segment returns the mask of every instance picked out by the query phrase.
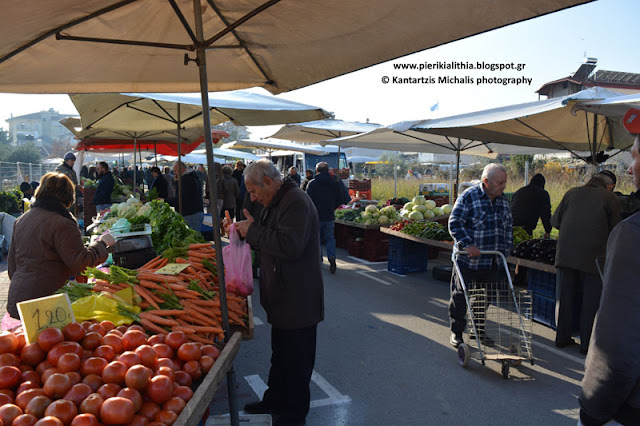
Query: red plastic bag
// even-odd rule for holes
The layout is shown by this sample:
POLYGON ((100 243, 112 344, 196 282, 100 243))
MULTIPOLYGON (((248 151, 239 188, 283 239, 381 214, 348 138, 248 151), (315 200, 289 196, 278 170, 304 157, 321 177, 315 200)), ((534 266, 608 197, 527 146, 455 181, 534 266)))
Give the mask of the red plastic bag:
POLYGON ((243 240, 241 240, 235 229, 235 224, 231 224, 229 232, 230 244, 223 248, 223 257, 225 269, 225 287, 227 291, 237 295, 245 297, 253 293, 253 284, 252 259, 250 246, 243 240))

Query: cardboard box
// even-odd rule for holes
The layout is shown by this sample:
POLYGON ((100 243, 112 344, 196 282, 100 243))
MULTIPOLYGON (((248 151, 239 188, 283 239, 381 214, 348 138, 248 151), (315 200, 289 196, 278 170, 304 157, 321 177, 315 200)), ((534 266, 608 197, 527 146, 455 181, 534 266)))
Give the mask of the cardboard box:
POLYGON ((419 185, 419 191, 420 195, 427 196, 448 196, 450 189, 448 183, 425 183, 419 185))

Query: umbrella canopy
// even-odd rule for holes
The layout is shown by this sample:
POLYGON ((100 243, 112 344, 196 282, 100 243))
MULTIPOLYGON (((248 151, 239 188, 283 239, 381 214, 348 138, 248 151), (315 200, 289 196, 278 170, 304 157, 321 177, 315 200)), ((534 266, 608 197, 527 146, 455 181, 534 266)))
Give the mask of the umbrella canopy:
POLYGON ((271 138, 288 140, 302 142, 308 142, 319 143, 326 140, 368 132, 377 128, 382 127, 378 124, 345 121, 341 120, 327 119, 308 122, 287 124, 277 131, 271 138))
POLYGON ((581 110, 586 111, 616 119, 622 119, 629 109, 634 108, 640 108, 640 93, 633 93, 635 94, 623 95, 609 98, 593 102, 585 102, 579 103, 574 106, 574 114, 581 110))
MULTIPOLYGON (((254 161, 261 159, 261 157, 251 153, 232 149, 228 149, 220 147, 214 149, 214 155, 225 158, 230 158, 247 160, 254 161)), ((205 155, 205 149, 193 150, 193 154, 205 155)))
POLYGON ((268 0, 209 0, 201 3, 203 43, 198 41, 193 0, 62 0, 51 2, 36 0, 5 0, 0 18, 0 92, 33 93, 169 92, 197 92, 201 89, 194 66, 186 66, 198 45, 206 49, 206 61, 212 65, 205 74, 211 90, 220 91, 260 86, 274 93, 288 91, 408 54, 569 7, 590 2, 586 0, 454 0, 444 3, 440 0, 294 1, 268 0))
POLYGON ((258 141, 246 140, 247 139, 235 141, 224 145, 221 147, 226 149, 239 148, 257 148, 269 152, 285 150, 286 151, 293 151, 302 152, 307 154, 320 155, 325 155, 329 153, 329 151, 322 147, 309 145, 305 145, 293 142, 274 141, 264 140, 258 141))

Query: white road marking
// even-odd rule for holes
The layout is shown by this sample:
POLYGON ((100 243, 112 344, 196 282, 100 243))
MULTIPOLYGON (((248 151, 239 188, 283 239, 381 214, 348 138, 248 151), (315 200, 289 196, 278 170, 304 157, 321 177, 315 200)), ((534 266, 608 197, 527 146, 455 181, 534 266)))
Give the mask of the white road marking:
MULTIPOLYGON (((428 302, 439 307, 443 308, 447 308, 449 307, 445 304, 434 300, 431 300, 428 302)), ((255 319, 254 320, 255 322, 255 319)))
POLYGON ((349 258, 361 263, 369 265, 382 264, 386 264, 387 262, 388 261, 376 262, 372 262, 362 259, 352 256, 348 256, 349 258))
POLYGON ((390 286, 393 284, 389 282, 380 278, 374 276, 368 275, 369 271, 357 271, 356 273, 361 275, 369 279, 371 279, 379 282, 385 285, 390 286))
POLYGON ((261 401, 264 394, 268 387, 265 383, 260 377, 259 375, 252 375, 250 376, 245 376, 245 380, 247 381, 249 385, 259 398, 261 401))
POLYGON ((254 325, 258 326, 260 325, 264 325, 264 322, 258 318, 259 317, 254 316, 254 325))
POLYGON ((312 374, 311 380, 317 384, 327 395, 330 398, 338 398, 343 396, 336 388, 331 385, 319 374, 314 370, 312 374))

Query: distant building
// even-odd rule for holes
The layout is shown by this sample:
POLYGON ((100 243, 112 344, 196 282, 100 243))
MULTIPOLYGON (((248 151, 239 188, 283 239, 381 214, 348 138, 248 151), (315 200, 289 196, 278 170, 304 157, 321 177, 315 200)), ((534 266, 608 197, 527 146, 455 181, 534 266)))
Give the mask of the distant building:
POLYGON ((67 114, 60 114, 52 108, 48 110, 10 118, 6 120, 9 124, 9 136, 10 140, 13 145, 21 145, 25 143, 33 143, 37 146, 42 147, 50 147, 55 140, 71 140, 74 136, 69 130, 58 122, 62 119, 73 115, 67 114))
POLYGON ((597 65, 597 59, 593 58, 588 58, 572 76, 567 77, 546 83, 542 87, 535 92, 542 96, 549 98, 554 98, 573 94, 585 89, 593 87, 600 87, 624 94, 628 94, 640 92, 640 74, 627 72, 602 70, 594 71, 597 65))

